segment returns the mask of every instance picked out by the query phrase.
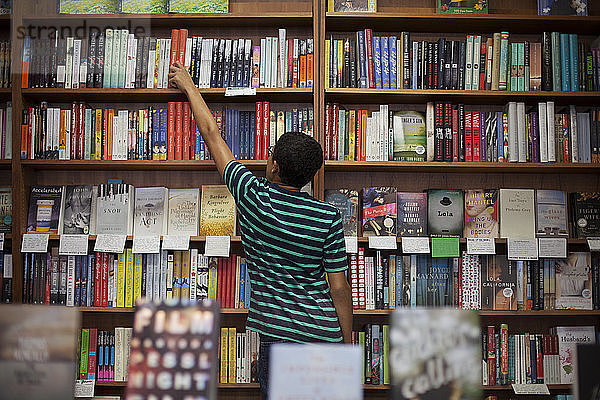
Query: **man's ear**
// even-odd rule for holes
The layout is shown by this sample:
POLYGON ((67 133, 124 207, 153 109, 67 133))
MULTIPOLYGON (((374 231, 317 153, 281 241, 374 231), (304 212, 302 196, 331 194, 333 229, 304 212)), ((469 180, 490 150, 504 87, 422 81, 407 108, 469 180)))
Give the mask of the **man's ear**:
POLYGON ((272 171, 271 171, 273 175, 279 175, 279 166, 277 162, 278 161, 273 160, 272 167, 272 171))

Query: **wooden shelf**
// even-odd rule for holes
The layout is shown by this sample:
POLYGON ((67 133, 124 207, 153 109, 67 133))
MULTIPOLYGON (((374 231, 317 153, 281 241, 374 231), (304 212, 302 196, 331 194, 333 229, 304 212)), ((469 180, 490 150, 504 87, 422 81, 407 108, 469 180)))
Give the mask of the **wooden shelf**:
MULTIPOLYGON (((206 236, 191 236, 190 239, 191 242, 202 242, 206 241, 206 236)), ((239 236, 232 236, 230 239, 231 242, 241 242, 241 237, 239 236)), ((60 240, 60 235, 50 235, 49 238, 51 240, 60 240)), ((89 235, 89 241, 95 241, 97 237, 97 235, 89 235)), ((127 236, 126 240, 131 241, 133 240, 133 236, 127 236)), ((163 239, 162 235, 161 237, 161 241, 163 239)))
POLYGON ((258 383, 218 383, 218 388, 221 389, 260 389, 260 384, 258 383))
POLYGON ((388 385, 377 385, 367 384, 363 384, 363 390, 390 390, 392 386, 388 385))
POLYGON ((431 172, 446 173, 451 172, 474 173, 503 173, 560 174, 592 173, 596 174, 600 173, 600 163, 593 164, 589 163, 511 163, 465 162, 416 162, 394 161, 335 161, 331 160, 324 163, 325 172, 362 172, 371 171, 394 172, 431 172))
MULTIPOLYGON (((10 88, 0 88, 0 99, 5 100, 10 100, 10 99, 12 95, 12 89, 10 88)), ((2 24, 2 20, 0 20, 0 25, 2 24)))
POLYGON ((483 104, 504 105, 511 101, 520 101, 531 102, 552 100, 562 105, 572 104, 581 105, 588 105, 595 102, 600 102, 600 92, 568 91, 499 91, 481 90, 474 91, 458 90, 416 89, 375 89, 353 88, 330 88, 325 90, 326 101, 363 104, 368 103, 376 104, 387 103, 394 103, 415 104, 441 100, 459 103, 479 105, 483 104))
MULTIPOLYGON (((513 389, 511 385, 496 385, 492 386, 482 386, 482 389, 487 392, 488 391, 513 391, 513 389)), ((552 391, 570 391, 571 389, 571 385, 569 384, 548 384, 548 389, 552 391)))
POLYGON ((95 386, 104 387, 126 387, 127 385, 127 381, 124 382, 120 381, 98 381, 98 379, 95 383, 95 386))
MULTIPOLYGON (((550 317, 565 316, 573 317, 590 316, 600 316, 600 310, 553 310, 531 311, 516 311, 494 310, 479 310, 478 312, 480 316, 501 317, 513 317, 536 316, 546 316, 550 317)), ((353 310, 353 315, 358 316, 385 316, 390 314, 392 310, 353 310)))
POLYGON ((489 34, 502 31, 507 31, 511 34, 531 34, 540 35, 544 31, 554 31, 558 26, 561 31, 587 35, 596 35, 600 28, 600 17, 595 16, 581 17, 502 14, 463 15, 451 14, 434 14, 422 15, 399 13, 339 13, 327 12, 326 17, 326 31, 354 31, 369 28, 376 32, 395 32, 404 31, 413 32, 468 33, 476 33, 489 34))
MULTIPOLYGON (((166 108, 166 101, 182 101, 186 99, 185 95, 178 89, 134 89, 112 88, 88 88, 74 89, 52 88, 29 88, 22 90, 23 96, 30 99, 40 101, 59 102, 86 101, 96 103, 110 102, 115 103, 143 102, 164 103, 166 108)), ((283 102, 301 102, 312 103, 313 97, 313 88, 258 88, 255 96, 239 96, 225 97, 225 88, 208 88, 199 90, 205 100, 212 102, 245 103, 251 103, 264 100, 283 102)))
MULTIPOLYGON (((135 313, 135 307, 77 307, 78 311, 89 313, 135 313)), ((234 315, 238 314, 243 315, 249 314, 247 309, 235 309, 225 308, 220 310, 222 314, 230 314, 234 315)))
MULTIPOLYGON (((93 170, 97 171, 110 170, 151 171, 159 169, 164 170, 173 170, 178 171, 183 170, 212 171, 217 172, 214 161, 210 160, 200 161, 166 161, 144 160, 128 160, 124 161, 104 160, 22 160, 21 163, 24 167, 40 170, 93 170)), ((241 162, 251 170, 264 170, 267 160, 247 160, 241 162)))

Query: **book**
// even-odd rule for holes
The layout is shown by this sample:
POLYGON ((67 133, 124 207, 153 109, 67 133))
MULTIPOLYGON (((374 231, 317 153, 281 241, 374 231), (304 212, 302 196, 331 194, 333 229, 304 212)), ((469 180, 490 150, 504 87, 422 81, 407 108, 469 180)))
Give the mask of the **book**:
POLYGON ((173 13, 227 13, 229 10, 229 0, 167 0, 168 4, 168 12, 173 13))
POLYGON ((392 399, 446 399, 453 398, 469 400, 481 399, 481 343, 479 318, 477 312, 473 311, 448 309, 399 309, 392 312, 391 318, 389 359, 390 365, 390 377, 392 388, 392 399), (435 384, 413 385, 417 381, 430 381, 431 368, 435 365, 437 372, 450 378, 441 380, 435 384), (450 373, 457 364, 461 366, 459 373, 450 373), (417 348, 425 349, 428 351, 413 351, 417 348))
POLYGON ((464 213, 463 212, 463 190, 429 189, 427 192, 428 203, 427 207, 428 217, 428 234, 431 236, 461 236, 463 232, 464 213))
POLYGON ((498 190, 494 189, 488 189, 484 190, 478 189, 470 189, 465 191, 465 213, 464 238, 499 238, 498 198, 498 190))
POLYGON ((119 11, 122 13, 147 13, 151 14, 156 13, 165 13, 167 10, 167 0, 147 0, 143 1, 135 0, 119 0, 119 11))
POLYGON ((236 205, 233 197, 225 185, 203 185, 202 189, 200 210, 199 231, 199 235, 204 236, 234 236, 236 233, 236 205))
POLYGON ((7 233, 12 233, 12 188, 8 187, 0 187, 0 232, 7 233))
POLYGON ((377 12, 377 0, 328 0, 328 12, 377 12))
POLYGON ((102 184, 98 186, 97 210, 96 225, 96 234, 132 235, 133 217, 134 189, 132 185, 122 184, 111 184, 102 184))
POLYGON ((588 0, 537 0, 538 8, 538 15, 563 15, 586 16, 588 15, 588 0))
POLYGON ((93 185, 68 185, 65 187, 63 221, 61 233, 68 234, 90 234, 92 215, 92 205, 95 194, 93 185))
POLYGON ((30 194, 30 199, 27 226, 27 232, 34 233, 58 234, 59 226, 62 221, 62 204, 64 197, 64 188, 61 186, 32 186, 30 194))
POLYGON ((535 232, 534 189, 500 189, 499 201, 500 211, 500 237, 505 238, 535 238, 535 232))
POLYGON ((169 189, 168 212, 168 224, 167 233, 170 235, 183 235, 198 236, 198 230, 199 205, 200 197, 199 188, 193 189, 169 189))
POLYGON ((570 201, 572 232, 573 236, 579 238, 584 238, 594 236, 600 236, 600 192, 577 192, 570 194, 570 201))
POLYGON ((374 187, 363 189, 362 194, 362 228, 363 236, 396 236, 396 221, 397 217, 396 204, 396 189, 391 187, 374 187))
POLYGON ((135 194, 134 219, 133 232, 134 236, 157 235, 159 236, 167 234, 168 206, 168 189, 164 187, 151 187, 147 188, 135 188, 135 194))
POLYGON ((436 0, 437 4, 437 13, 463 14, 488 14, 488 0, 436 0))
POLYGON ((567 204, 565 192, 554 190, 546 190, 538 189, 536 192, 536 236, 541 237, 550 236, 569 237, 567 211, 567 204))
POLYGON ((398 161, 425 161, 427 156, 426 154, 427 138, 425 119, 421 113, 414 111, 398 111, 393 113, 393 160, 398 161))
POLYGON ((357 236, 358 228, 358 192, 350 189, 327 189, 325 192, 325 201, 338 209, 341 215, 344 232, 344 236, 357 236))
POLYGON ((497 255, 493 256, 481 256, 481 266, 482 270, 481 275, 482 280, 481 285, 481 310, 517 310, 517 294, 516 290, 517 280, 516 262, 511 261, 504 255, 497 255))
POLYGON ((0 14, 10 14, 11 12, 11 4, 12 0, 0 0, 0 14))
POLYGON ((571 384, 575 383, 577 373, 576 366, 576 351, 578 344, 596 344, 595 330, 594 326, 573 326, 569 327, 559 326, 554 329, 558 338, 558 351, 560 366, 560 384, 571 384))
POLYGON ((119 0, 58 0, 57 6, 59 14, 113 14, 118 12, 119 8, 119 0))
POLYGON ((569 252, 567 259, 555 259, 556 283, 556 294, 555 309, 573 309, 592 310, 592 277, 591 254, 588 252, 569 252))
POLYGON ((397 195, 397 235, 401 237, 404 236, 412 237, 419 236, 427 236, 427 193, 420 193, 398 192, 397 195))

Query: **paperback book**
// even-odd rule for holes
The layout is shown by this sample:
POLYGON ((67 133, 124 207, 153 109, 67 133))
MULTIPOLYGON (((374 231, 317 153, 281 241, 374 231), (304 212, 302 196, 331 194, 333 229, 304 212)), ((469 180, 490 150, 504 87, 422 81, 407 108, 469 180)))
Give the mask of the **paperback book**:
POLYGON ((488 189, 484 190, 478 189, 465 190, 465 215, 464 238, 495 238, 499 237, 498 200, 498 189, 488 189))
POLYGON ((461 236, 463 232, 463 223, 464 219, 463 208, 463 191, 451 189, 431 189, 427 190, 428 204, 428 232, 430 236, 461 236))
POLYGON ((560 15, 583 16, 588 16, 588 0, 538 0, 538 15, 560 15))
POLYGON ((203 185, 202 190, 200 210, 199 233, 200 236, 234 236, 236 232, 236 205, 233 197, 225 185, 203 185))
POLYGON ((500 189, 500 236, 503 238, 535 238, 534 189, 500 189))
POLYGON ((565 192, 554 190, 546 190, 538 189, 536 192, 536 235, 539 237, 553 236, 564 237, 569 237, 567 218, 567 204, 565 192))
POLYGON ((110 14, 117 13, 119 9, 119 0, 58 0, 58 14, 110 14))
POLYGON ((62 233, 67 234, 90 234, 90 225, 92 213, 92 201, 95 194, 94 189, 92 185, 69 185, 65 187, 65 196, 63 218, 62 233))
POLYGON ((156 13, 165 13, 167 10, 167 0, 120 0, 120 5, 119 3, 121 13, 147 13, 151 14, 156 13))
POLYGON ((147 188, 135 188, 135 195, 134 222, 133 234, 142 236, 155 235, 159 236, 167 234, 168 200, 168 189, 164 187, 151 187, 147 188))
POLYGON ((12 233, 12 188, 8 187, 3 187, 5 188, 0 188, 0 232, 7 233, 12 233))
POLYGON ((337 208, 340 212, 342 220, 344 232, 344 236, 357 236, 358 228, 358 192, 350 189, 329 189, 325 191, 325 201, 337 208))
POLYGON ((30 198, 27 227, 27 233, 35 233, 58 234, 59 227, 62 221, 62 214, 61 216, 64 188, 61 186, 32 186, 30 194, 30 198))
POLYGON ((401 192, 397 192, 397 211, 398 215, 397 220, 397 235, 401 237, 404 236, 408 237, 423 236, 427 236, 427 194, 421 192, 417 193, 401 192))
POLYGON ((481 310, 517 310, 517 294, 516 290, 517 280, 517 275, 516 266, 514 262, 508 260, 507 256, 503 255, 497 255, 493 256, 481 256, 482 279, 481 292, 481 310))
POLYGON ((362 228, 363 236, 396 236, 396 231, 397 208, 396 189, 391 187, 375 187, 363 189, 363 207, 362 228))
POLYGON ((555 328, 558 336, 558 345, 560 368, 560 384, 571 384, 575 383, 577 374, 576 351, 578 344, 595 344, 596 342, 594 326, 579 326, 563 327, 559 326, 555 328))
POLYGON ((198 223, 200 194, 198 188, 192 189, 169 189, 168 212, 168 226, 167 231, 169 235, 183 235, 198 236, 198 223))
POLYGON ((577 192, 570 194, 570 205, 572 222, 573 236, 579 238, 584 238, 592 236, 600 236, 600 192, 577 192))
POLYGON ((488 14, 488 0, 437 0, 437 13, 462 14, 488 14))
POLYGON ((591 253, 587 252, 571 252, 566 259, 555 259, 556 285, 556 298, 555 309, 571 309, 592 310, 592 276, 591 253))
POLYGON ((168 12, 173 13, 228 13, 229 0, 168 0, 168 12))
POLYGON ((393 113, 393 159, 396 161, 425 161, 427 156, 426 154, 427 138, 425 119, 421 113, 414 111, 398 111, 393 113))

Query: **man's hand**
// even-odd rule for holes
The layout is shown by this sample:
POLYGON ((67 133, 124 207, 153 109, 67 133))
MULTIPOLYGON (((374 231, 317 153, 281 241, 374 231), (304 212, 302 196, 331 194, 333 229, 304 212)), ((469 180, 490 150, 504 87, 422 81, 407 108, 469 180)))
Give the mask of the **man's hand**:
POLYGON ((168 77, 170 86, 178 88, 183 92, 187 94, 190 89, 196 88, 189 73, 185 67, 179 61, 175 61, 170 67, 169 73, 168 77))

